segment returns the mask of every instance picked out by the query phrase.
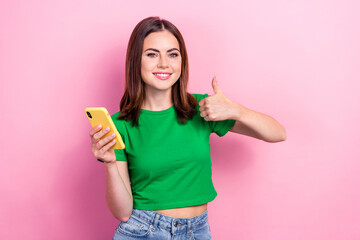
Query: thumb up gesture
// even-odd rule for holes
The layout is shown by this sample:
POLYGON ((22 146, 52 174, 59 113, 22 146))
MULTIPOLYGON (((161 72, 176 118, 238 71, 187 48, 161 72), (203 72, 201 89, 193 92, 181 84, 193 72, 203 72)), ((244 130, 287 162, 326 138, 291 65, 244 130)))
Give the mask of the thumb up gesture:
POLYGON ((228 119, 232 119, 234 110, 235 104, 226 97, 220 88, 216 80, 216 76, 212 80, 212 86, 214 94, 201 100, 199 103, 200 109, 199 107, 200 115, 200 116, 204 118, 206 121, 219 121, 228 119))

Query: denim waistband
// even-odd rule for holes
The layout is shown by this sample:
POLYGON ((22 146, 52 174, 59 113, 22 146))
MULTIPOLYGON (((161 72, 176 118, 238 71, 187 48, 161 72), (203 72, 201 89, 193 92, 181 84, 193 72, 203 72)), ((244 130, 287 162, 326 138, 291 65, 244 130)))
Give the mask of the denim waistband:
POLYGON ((190 227, 194 229, 208 222, 208 210, 207 210, 201 214, 191 218, 178 218, 165 215, 159 213, 154 211, 137 209, 133 209, 132 214, 133 215, 151 224, 156 228, 158 226, 165 228, 174 230, 179 231, 185 230, 185 229, 190 227))

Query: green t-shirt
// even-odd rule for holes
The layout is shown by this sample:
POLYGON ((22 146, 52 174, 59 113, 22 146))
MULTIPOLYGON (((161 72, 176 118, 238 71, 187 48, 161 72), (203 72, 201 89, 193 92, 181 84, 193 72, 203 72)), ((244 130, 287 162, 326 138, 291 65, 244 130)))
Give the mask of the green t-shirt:
MULTIPOLYGON (((212 175, 209 138, 210 133, 214 132, 219 136, 225 135, 233 125, 236 120, 214 121, 206 121, 200 116, 199 105, 196 106, 197 114, 184 125, 178 123, 174 106, 162 111, 151 111, 142 109, 140 114, 138 127, 133 127, 131 122, 117 119, 120 112, 113 114, 112 118, 125 144, 125 150, 115 150, 116 160, 121 161, 128 161, 128 167, 133 198, 133 207, 137 209, 150 210, 159 210, 199 205, 212 201, 217 195, 212 180, 212 175)), ((192 94, 199 101, 209 94, 192 94)))

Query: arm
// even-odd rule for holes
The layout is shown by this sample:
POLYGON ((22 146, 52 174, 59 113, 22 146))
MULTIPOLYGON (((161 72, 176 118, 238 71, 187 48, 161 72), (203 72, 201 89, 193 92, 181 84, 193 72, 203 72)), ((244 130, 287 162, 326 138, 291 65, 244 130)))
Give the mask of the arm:
POLYGON ((129 177, 128 172, 128 165, 127 161, 117 161, 116 159, 115 150, 110 149, 115 143, 115 141, 112 141, 116 134, 108 136, 100 141, 100 139, 111 129, 107 128, 101 130, 101 125, 92 128, 90 132, 92 151, 96 159, 97 159, 103 162, 105 167, 106 181, 106 201, 110 210, 114 217, 121 221, 127 222, 130 217, 132 213, 133 205, 133 200, 129 177))
POLYGON ((229 119, 234 119, 236 121, 230 131, 236 133, 245 135, 259 139, 268 142, 278 142, 286 140, 286 130, 281 124, 271 117, 262 113, 257 112, 244 107, 237 103, 232 102, 232 107, 229 113, 233 116, 229 119))
POLYGON ((105 167, 106 179, 106 201, 109 208, 114 217, 123 222, 128 221, 132 213, 133 205, 133 200, 128 172, 128 165, 126 161, 115 161, 117 162, 104 163, 105 167))
POLYGON ((232 119, 236 120, 233 126, 230 130, 232 132, 242 134, 269 142, 278 142, 286 140, 286 132, 284 127, 274 119, 269 116, 249 109, 237 103, 230 101, 224 94, 219 87, 215 78, 213 78, 212 84, 214 91, 214 95, 203 99, 199 103, 200 116, 204 117, 205 121, 218 121, 232 119))

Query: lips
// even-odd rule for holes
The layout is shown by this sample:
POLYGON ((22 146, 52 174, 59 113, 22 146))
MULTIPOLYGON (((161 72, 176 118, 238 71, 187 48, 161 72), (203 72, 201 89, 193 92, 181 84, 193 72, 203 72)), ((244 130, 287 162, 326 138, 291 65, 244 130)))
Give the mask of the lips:
POLYGON ((154 76, 161 80, 165 80, 169 79, 172 73, 166 72, 155 72, 152 74, 156 75, 154 76))

